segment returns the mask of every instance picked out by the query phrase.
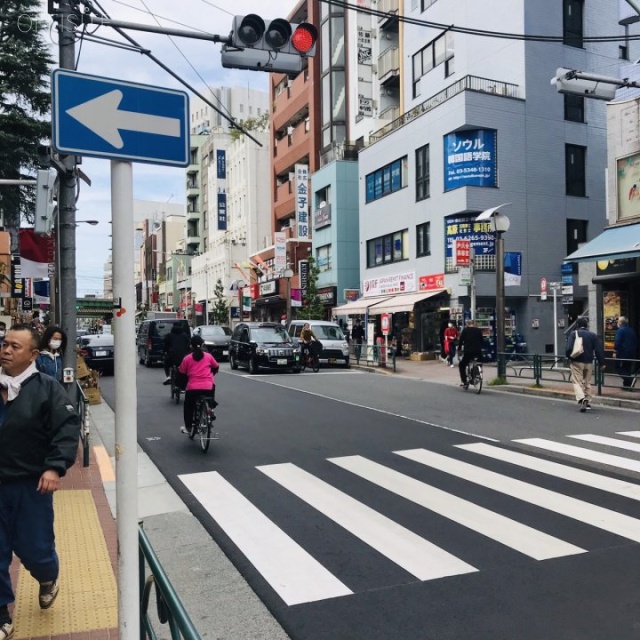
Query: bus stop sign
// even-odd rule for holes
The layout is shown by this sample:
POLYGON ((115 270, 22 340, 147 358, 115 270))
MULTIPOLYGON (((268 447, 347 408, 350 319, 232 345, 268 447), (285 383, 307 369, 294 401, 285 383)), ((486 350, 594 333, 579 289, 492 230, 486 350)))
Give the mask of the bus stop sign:
POLYGON ((390 318, 389 314, 381 314, 381 326, 383 335, 387 336, 389 335, 390 327, 390 318))

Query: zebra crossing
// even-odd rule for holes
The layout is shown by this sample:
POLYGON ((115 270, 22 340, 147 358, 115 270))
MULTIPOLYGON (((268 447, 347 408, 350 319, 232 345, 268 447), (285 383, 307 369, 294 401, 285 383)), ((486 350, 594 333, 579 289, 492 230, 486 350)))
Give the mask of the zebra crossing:
MULTIPOLYGON (((475 547, 465 551, 464 557, 442 544, 442 536, 435 542, 384 513, 390 495, 397 496, 419 512, 422 523, 429 520, 423 516, 436 513, 446 523, 453 523, 452 538, 462 529, 478 539, 477 548, 483 541, 516 552, 527 561, 546 561, 585 554, 592 550, 582 543, 571 525, 572 521, 633 542, 640 542, 640 518, 607 507, 607 495, 640 502, 640 478, 629 480, 571 465, 595 462, 613 473, 623 471, 640 472, 640 459, 633 459, 633 453, 640 453, 640 431, 618 432, 609 437, 581 433, 566 438, 584 443, 582 447, 559 439, 529 438, 514 440, 519 450, 484 441, 453 445, 447 454, 423 448, 394 451, 381 462, 359 455, 331 457, 320 462, 329 470, 339 468, 339 475, 328 473, 329 481, 291 462, 257 466, 259 497, 246 495, 218 471, 180 475, 180 480, 288 607, 351 595, 358 590, 331 565, 305 548, 298 530, 297 535, 276 523, 269 494, 279 492, 275 505, 282 505, 282 496, 287 497, 287 511, 303 519, 309 510, 372 551, 419 582, 424 582, 483 571, 483 563, 473 561, 475 547), (545 513, 544 522, 521 522, 516 514, 509 512, 512 501, 531 505, 545 513), (472 486, 491 496, 507 496, 484 504, 474 503, 472 486), (350 483, 369 488, 366 502, 350 483), (549 531, 549 513, 562 523, 549 531), (439 487, 445 478, 453 479, 453 489, 439 487), (570 460, 549 460, 549 454, 560 454, 570 460), (627 450, 629 458, 603 449, 627 450)), ((626 503, 629 512, 635 513, 633 503, 626 503)), ((344 552, 337 544, 335 554, 344 552)))

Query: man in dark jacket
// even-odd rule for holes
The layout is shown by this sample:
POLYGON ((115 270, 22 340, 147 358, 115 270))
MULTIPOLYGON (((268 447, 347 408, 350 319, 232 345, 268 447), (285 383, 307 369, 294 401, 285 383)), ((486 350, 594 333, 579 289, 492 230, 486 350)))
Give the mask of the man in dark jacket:
POLYGON ((13 552, 20 558, 23 565, 39 583, 39 604, 42 609, 50 608, 58 594, 59 562, 55 547, 54 529, 53 494, 60 486, 60 479, 75 461, 80 431, 80 419, 62 386, 54 379, 37 371, 35 361, 38 354, 39 337, 36 331, 26 325, 14 325, 7 334, 0 350, 0 467, 0 638, 9 639, 15 630, 7 606, 15 600, 9 573, 13 552))
POLYGON ((355 344, 354 349, 354 354, 358 365, 360 361, 363 341, 365 335, 364 327, 361 324, 360 318, 356 320, 351 332, 351 338, 355 344))
POLYGON ((632 374, 635 363, 632 361, 636 358, 638 344, 635 332, 629 325, 626 317, 620 316, 618 319, 618 327, 615 338, 614 346, 617 368, 619 373, 622 378, 623 389, 632 391, 633 376, 632 374))
POLYGON ((472 318, 465 321, 465 326, 460 334, 458 343, 459 361, 459 370, 461 382, 461 386, 468 388, 468 381, 466 375, 466 368, 468 363, 474 359, 482 361, 482 349, 484 341, 482 331, 479 327, 476 327, 472 318), (464 354, 460 357, 461 350, 464 354))
POLYGON ((571 377, 578 406, 581 413, 592 409, 591 402, 592 398, 591 385, 594 357, 598 362, 601 368, 605 370, 603 345, 597 335, 588 329, 588 320, 581 316, 576 322, 576 330, 569 333, 566 346, 566 354, 570 361, 571 377), (583 353, 574 357, 571 357, 577 335, 582 337, 583 353))
POLYGON ((172 326, 171 330, 165 338, 164 345, 164 369, 166 378, 163 384, 167 385, 171 383, 171 367, 174 366, 178 367, 185 356, 189 353, 190 345, 190 337, 184 330, 182 323, 176 321, 172 326))

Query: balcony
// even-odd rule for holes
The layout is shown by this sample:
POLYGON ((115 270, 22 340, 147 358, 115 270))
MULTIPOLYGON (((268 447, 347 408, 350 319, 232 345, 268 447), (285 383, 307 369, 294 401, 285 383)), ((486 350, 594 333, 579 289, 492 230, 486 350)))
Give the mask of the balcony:
POLYGON ((289 181, 281 185, 276 188, 276 199, 274 209, 274 213, 277 220, 288 217, 294 211, 295 205, 294 189, 293 182, 289 181))
POLYGON ((197 182, 193 181, 187 181, 186 188, 186 195, 189 199, 189 197, 196 197, 200 194, 200 190, 197 182))
POLYGON ((196 163, 191 160, 191 164, 188 165, 186 171, 187 175, 191 175, 196 174, 198 173, 200 168, 199 164, 196 163))
POLYGON ((194 220, 196 221, 200 219, 200 208, 197 206, 188 206, 187 209, 186 213, 186 217, 187 221, 194 220))
POLYGON ((283 128, 306 110, 308 113, 308 103, 309 97, 305 87, 307 73, 301 73, 290 83, 292 84, 275 99, 272 114, 273 127, 276 131, 283 128))
POLYGON ((377 11, 388 15, 378 17, 380 28, 387 28, 394 24, 397 30, 398 19, 397 18, 399 11, 399 0, 378 0, 376 8, 377 11))
POLYGON ((380 84, 385 86, 398 85, 400 72, 399 66, 399 51, 397 46, 389 48, 379 56, 377 64, 378 76, 380 84))
POLYGON ((519 85, 468 75, 421 103, 370 135, 368 144, 373 144, 392 132, 447 101, 460 93, 468 90, 508 98, 520 99, 519 85))

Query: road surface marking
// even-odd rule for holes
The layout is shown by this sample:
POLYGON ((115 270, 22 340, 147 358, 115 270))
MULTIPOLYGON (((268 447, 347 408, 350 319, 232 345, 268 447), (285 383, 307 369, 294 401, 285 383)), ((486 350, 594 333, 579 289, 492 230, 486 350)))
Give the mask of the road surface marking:
POLYGON ((303 470, 291 463, 285 463, 256 467, 273 480, 310 505, 420 580, 429 580, 474 572, 476 568, 466 563, 390 519, 303 470))
POLYGON ((399 455, 438 470, 546 509, 631 540, 640 542, 640 520, 616 512, 593 504, 515 479, 433 452, 421 449, 394 452, 399 455))
POLYGON ((454 445, 458 448, 539 472, 635 500, 640 502, 640 486, 623 480, 600 475, 596 473, 572 467, 559 463, 537 458, 526 454, 503 449, 484 443, 476 443, 465 445, 454 445))
POLYGON ((542 560, 584 553, 586 550, 566 542, 441 490, 382 465, 359 456, 348 456, 329 459, 329 461, 369 481, 457 523, 505 545, 537 560, 542 560))
POLYGON ((640 473, 640 461, 634 460, 620 456, 592 450, 568 444, 560 443, 540 438, 516 439, 513 442, 549 451, 566 455, 588 461, 640 473))
POLYGON ((640 444, 609 437, 592 434, 579 434, 575 435, 569 435, 568 437, 606 446, 623 449, 635 452, 640 452, 640 444))
POLYGON ((342 583, 252 504, 217 472, 204 472, 193 474, 180 475, 179 478, 261 574, 288 606, 353 594, 351 590, 342 583))

